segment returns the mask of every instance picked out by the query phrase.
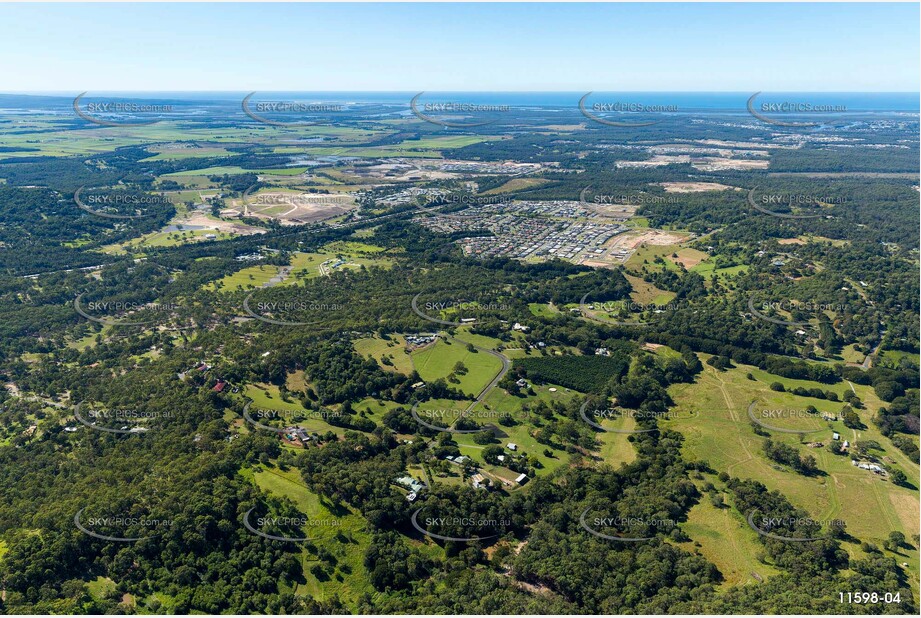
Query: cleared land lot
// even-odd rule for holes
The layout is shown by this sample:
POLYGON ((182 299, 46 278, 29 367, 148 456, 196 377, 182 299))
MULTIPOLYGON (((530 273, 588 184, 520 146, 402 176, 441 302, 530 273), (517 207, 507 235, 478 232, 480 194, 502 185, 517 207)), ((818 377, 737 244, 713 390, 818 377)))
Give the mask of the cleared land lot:
POLYGON ((299 511, 315 524, 303 527, 305 534, 314 539, 301 550, 300 559, 304 565, 304 581, 296 585, 292 592, 323 600, 329 600, 335 596, 350 603, 357 603, 361 595, 374 592, 368 581, 368 573, 364 565, 364 556, 370 544, 371 536, 368 523, 355 509, 342 505, 333 505, 308 489, 296 469, 282 470, 272 466, 259 466, 254 470, 247 469, 240 473, 249 478, 262 491, 275 497, 292 500, 299 511), (335 556, 336 566, 332 567, 311 551, 311 547, 321 548, 335 556), (311 569, 316 565, 321 565, 326 573, 321 581, 311 569))
POLYGON ((718 183, 706 182, 663 182, 658 184, 663 187, 666 192, 673 193, 690 193, 716 191, 735 190, 739 190, 738 188, 718 183))
POLYGON ((466 374, 457 376, 458 382, 450 385, 471 396, 476 397, 502 369, 501 361, 492 355, 478 351, 470 352, 466 345, 456 340, 448 341, 440 339, 434 345, 412 354, 412 363, 424 381, 430 381, 448 376, 453 370, 456 363, 460 362, 468 369, 466 374))
POLYGON ((408 375, 413 371, 413 364, 411 356, 405 350, 406 343, 404 336, 392 336, 390 341, 377 337, 359 339, 354 342, 355 351, 362 355, 373 357, 384 370, 395 371, 408 375), (386 358, 389 364, 382 361, 386 358))
MULTIPOLYGON (((685 436, 684 453, 689 460, 706 460, 716 469, 725 470, 733 476, 756 480, 784 494, 795 506, 805 509, 815 520, 844 519, 849 532, 880 547, 890 531, 900 530, 909 538, 917 534, 919 467, 880 434, 871 419, 882 403, 868 386, 852 385, 867 407, 858 412, 866 428, 857 430, 845 427, 842 423, 808 419, 803 429, 821 428, 801 439, 798 435, 771 432, 771 439, 788 444, 816 458, 818 467, 826 476, 807 477, 778 466, 764 455, 762 448, 765 438, 755 434, 747 410, 751 401, 760 401, 768 407, 802 409, 811 404, 821 412, 839 413, 844 403, 774 392, 768 386, 773 382, 780 382, 788 389, 797 386, 835 391, 840 396, 853 387, 847 382, 830 385, 782 378, 743 364, 722 373, 706 364, 695 384, 672 385, 669 390, 676 402, 678 411, 696 411, 699 415, 692 419, 675 421, 670 425, 685 436), (830 442, 833 430, 852 443, 874 439, 885 449, 879 456, 888 458, 907 475, 915 490, 897 486, 869 471, 855 468, 847 455, 834 455, 824 448, 811 448, 805 443, 815 441, 830 442), (755 380, 747 380, 746 373, 751 373, 755 380)), ((901 549, 901 555, 883 552, 909 564, 917 593, 919 555, 916 541, 914 550, 901 549)), ((740 551, 734 571, 742 573, 753 557, 740 551)), ((844 547, 853 558, 868 557, 858 544, 844 543, 844 547)), ((702 521, 697 525, 708 529, 708 521, 702 521)), ((714 521, 714 534, 719 534, 718 522, 714 521)), ((714 475, 706 478, 719 486, 714 475)))
POLYGON ((355 208, 355 201, 350 195, 332 193, 322 194, 288 191, 262 191, 248 196, 244 199, 233 200, 231 203, 234 210, 241 211, 244 216, 250 216, 268 220, 277 220, 283 225, 298 225, 320 221, 340 216, 355 208))

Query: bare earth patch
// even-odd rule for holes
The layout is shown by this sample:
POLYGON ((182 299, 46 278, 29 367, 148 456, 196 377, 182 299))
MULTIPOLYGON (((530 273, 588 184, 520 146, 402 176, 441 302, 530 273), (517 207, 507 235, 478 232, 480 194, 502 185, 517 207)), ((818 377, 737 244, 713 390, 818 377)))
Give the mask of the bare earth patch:
POLYGON ((739 190, 737 188, 718 183, 706 182, 664 182, 658 184, 664 188, 666 192, 673 193, 690 193, 714 191, 722 191, 732 189, 739 190))
POLYGON ((212 229, 221 232, 243 235, 247 235, 261 233, 266 233, 264 229, 236 222, 219 220, 210 218, 204 214, 195 212, 187 218, 173 223, 191 226, 200 226, 207 229, 212 229))
POLYGON ((325 194, 281 192, 264 192, 250 197, 247 203, 236 205, 238 209, 242 208, 245 215, 266 219, 278 220, 282 225, 296 225, 321 221, 339 216, 355 208, 355 200, 349 195, 329 193, 325 194))
POLYGON ((677 258, 671 258, 673 262, 680 264, 687 269, 689 269, 695 266, 708 257, 700 252, 693 252, 683 249, 677 252, 677 258))
POLYGON ((677 244, 685 240, 686 235, 660 230, 647 230, 634 235, 626 234, 614 238, 618 239, 622 239, 622 243, 630 248, 635 249, 643 244, 654 245, 672 245, 677 244))

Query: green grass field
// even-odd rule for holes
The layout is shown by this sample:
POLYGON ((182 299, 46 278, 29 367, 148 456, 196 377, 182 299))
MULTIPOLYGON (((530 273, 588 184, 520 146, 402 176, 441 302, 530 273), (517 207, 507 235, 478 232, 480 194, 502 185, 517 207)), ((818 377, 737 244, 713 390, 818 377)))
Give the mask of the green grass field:
POLYGON ((192 243, 207 242, 232 238, 236 235, 209 229, 204 230, 185 230, 173 232, 154 232, 139 237, 118 245, 110 245, 103 247, 103 251, 109 253, 123 253, 127 247, 141 249, 148 247, 174 247, 192 243), (214 234, 217 238, 211 239, 206 237, 210 234, 214 234))
MULTIPOLYGON (((762 453, 764 439, 753 432, 747 410, 750 401, 762 402, 769 407, 802 409, 811 404, 822 412, 839 412, 844 404, 771 391, 768 386, 775 381, 790 386, 820 387, 841 394, 852 386, 846 382, 828 386, 806 381, 781 378, 748 366, 740 366, 721 373, 706 364, 696 383, 673 385, 669 390, 677 404, 677 411, 697 411, 698 417, 672 421, 669 426, 685 435, 684 453, 687 460, 707 460, 715 470, 725 470, 733 476, 761 481, 770 489, 780 491, 796 506, 804 509, 817 519, 843 518, 849 532, 880 547, 890 531, 900 530, 909 538, 916 534, 919 515, 918 491, 897 486, 871 472, 853 467, 848 456, 833 455, 824 448, 810 448, 805 442, 830 442, 833 429, 848 441, 875 440, 885 449, 881 456, 904 471, 915 488, 919 486, 919 467, 881 435, 871 419, 882 403, 868 386, 852 385, 867 407, 858 412, 867 428, 858 430, 846 428, 843 423, 809 419, 802 424, 804 429, 821 428, 818 432, 804 435, 771 432, 771 439, 789 444, 815 457, 819 467, 827 476, 807 477, 777 466, 762 453), (745 378, 750 371, 755 380, 745 378)), ((916 546, 907 556, 916 583, 918 576, 918 550, 916 546)), ((846 543, 842 546, 854 557, 864 557, 859 545, 846 543)), ((734 570, 742 572, 747 568, 738 564, 734 570)), ((753 557, 740 554, 739 560, 749 560, 753 557)), ((906 557, 895 556, 901 563, 906 557)))
POLYGON ((491 195, 514 192, 538 187, 548 183, 548 179, 538 178, 513 178, 500 186, 483 193, 483 195, 491 195))
POLYGON ((652 304, 661 305, 665 305, 675 298, 676 294, 660 289, 638 277, 628 275, 624 276, 631 284, 633 291, 630 295, 631 299, 636 303, 644 305, 652 304))
POLYGON ((376 337, 359 339, 354 342, 355 351, 363 356, 369 356, 375 359, 384 370, 395 371, 408 375, 413 372, 413 364, 410 354, 405 353, 405 338, 401 336, 392 336, 389 341, 376 337), (384 357, 388 358, 391 364, 386 364, 381 361, 384 357))
MULTIPOLYGON (((282 399, 277 386, 269 384, 252 384, 246 386, 243 391, 244 396, 252 401, 250 408, 252 417, 259 422, 258 411, 263 410, 279 411, 282 422, 267 422, 263 424, 278 426, 286 425, 295 425, 304 428, 310 432, 324 433, 328 431, 332 431, 341 437, 345 434, 345 429, 331 425, 316 415, 308 414, 298 400, 293 397, 287 402, 282 399), (295 415, 288 415, 284 413, 301 413, 303 419, 295 421, 295 415)), ((252 427, 247 422, 244 426, 255 431, 269 431, 252 427)))
POLYGON ((714 262, 710 261, 706 261, 698 264, 690 269, 690 270, 708 279, 714 274, 721 278, 730 277, 740 273, 744 272, 748 269, 748 265, 739 265, 726 268, 716 268, 714 262))
POLYGON ((185 160, 195 158, 205 158, 214 157, 231 156, 233 153, 221 147, 202 147, 198 148, 169 148, 147 149, 151 152, 156 153, 152 156, 141 160, 141 162, 173 160, 185 160))
POLYGON ((205 285, 205 289, 212 290, 218 290, 235 291, 239 289, 246 290, 262 287, 265 284, 278 275, 279 269, 277 266, 265 265, 258 265, 256 266, 248 267, 226 276, 219 280, 205 285))
POLYGON ((737 512, 728 507, 718 508, 713 505, 705 493, 699 503, 692 507, 685 522, 681 522, 681 528, 692 540, 678 545, 690 552, 698 551, 718 568, 724 577, 726 586, 741 584, 758 584, 755 574, 765 580, 779 572, 772 566, 759 562, 756 557, 763 549, 757 535, 737 512))
MULTIPOLYGON (((340 258, 346 262, 334 269, 328 264, 327 275, 338 269, 357 269, 363 266, 367 268, 374 266, 387 268, 393 265, 394 259, 383 254, 385 249, 376 246, 358 242, 340 241, 325 246, 316 253, 298 252, 291 255, 290 272, 282 281, 273 283, 279 285, 294 285, 307 279, 322 277, 321 266, 324 262, 335 261, 340 258)), ((205 285, 205 289, 222 289, 230 291, 254 289, 262 286, 281 273, 277 266, 257 265, 245 268, 205 285)))
POLYGON ((116 589, 116 583, 110 578, 100 576, 95 579, 86 583, 87 590, 94 599, 101 600, 105 599, 115 593, 116 589))
POLYGON ((238 166, 217 166, 207 168, 187 170, 162 175, 160 178, 169 179, 182 178, 190 176, 201 176, 205 177, 209 176, 232 175, 236 175, 250 173, 254 171, 244 169, 238 166))
POLYGON ((498 373, 501 368, 501 361, 493 356, 484 352, 469 352, 466 345, 456 340, 450 341, 439 339, 435 344, 412 354, 412 363, 424 381, 430 381, 450 375, 456 363, 461 362, 467 367, 467 374, 458 376, 458 382, 450 385, 471 396, 476 397, 498 373))
POLYGON ((324 600, 337 596, 348 605, 354 606, 361 595, 374 592, 364 565, 364 555, 370 543, 369 524, 357 511, 345 505, 334 505, 309 490, 295 469, 283 471, 275 467, 261 467, 257 470, 243 470, 259 489, 267 493, 292 500, 300 512, 319 525, 305 526, 304 532, 314 540, 309 543, 331 553, 336 559, 335 567, 322 561, 305 546, 301 553, 305 582, 296 586, 295 593, 324 600), (311 570, 318 564, 322 564, 325 573, 318 578, 311 570))

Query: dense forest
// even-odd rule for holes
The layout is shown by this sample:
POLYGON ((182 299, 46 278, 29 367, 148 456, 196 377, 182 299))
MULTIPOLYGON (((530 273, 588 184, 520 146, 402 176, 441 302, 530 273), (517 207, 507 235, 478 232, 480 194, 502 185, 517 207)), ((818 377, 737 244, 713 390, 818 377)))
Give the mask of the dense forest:
MULTIPOLYGON (((917 462, 919 419, 919 300, 917 179, 772 175, 751 171, 704 172, 686 163, 644 168, 615 166, 648 159, 633 129, 617 134, 578 127, 564 138, 539 128, 441 151, 445 159, 552 163, 510 194, 516 199, 576 201, 586 185, 665 196, 661 183, 688 180, 723 183, 727 191, 682 194, 681 200, 645 203, 636 214, 650 227, 691 233, 687 244, 722 267, 701 273, 658 256, 608 269, 553 259, 537 262, 465 256, 453 235, 420 226, 411 207, 384 208, 381 187, 362 193, 357 216, 332 225, 255 223, 260 234, 120 251, 111 248, 165 228, 176 215, 178 205, 155 199, 173 186, 157 179, 164 174, 221 166, 253 170, 289 164, 291 158, 263 145, 234 144, 226 157, 155 159, 145 147, 125 146, 90 157, 13 157, 0 162, 0 379, 0 541, 0 613, 441 613, 546 614, 917 613, 908 570, 889 554, 916 549, 920 539, 890 536, 888 554, 838 522, 813 522, 793 497, 690 453, 685 435, 664 421, 684 389, 744 364, 748 383, 839 409, 847 427, 879 429, 879 443, 862 439, 852 452, 882 452, 882 441, 917 462), (428 343, 501 365, 495 385, 517 412, 421 426, 413 412, 421 405, 472 409, 483 395, 460 380, 477 369, 469 357, 433 380, 417 356, 399 368, 405 338, 436 332, 428 343), (745 531, 770 575, 755 585, 732 583, 689 533, 692 508, 738 522, 782 522, 745 531), (747 195, 755 188, 764 194, 805 194, 841 198, 813 219, 782 219, 751 208, 747 195), (614 403, 637 420, 616 447, 633 455, 615 466, 599 455, 614 450, 604 428, 584 421, 585 410, 609 409, 614 403), (298 260, 309 254, 333 262, 348 244, 369 243, 383 258, 313 277, 298 272, 298 260), (585 305, 628 301, 640 283, 672 300, 645 304, 622 322, 589 313, 585 305), (348 524, 326 538, 286 542, 305 527, 276 522, 320 519, 307 505, 348 524), (483 470, 507 468, 519 481, 474 488, 471 451, 482 451, 483 470), (871 591, 899 594, 899 602, 840 605, 838 592, 871 591), (256 395, 290 416, 256 425, 247 415, 256 395), (408 475, 453 481, 429 483, 417 497, 395 480, 408 475), (290 273, 284 285, 251 278, 254 265, 290 273), (296 486, 295 499, 271 491, 270 473, 296 486), (104 207, 94 215, 73 198, 80 188, 104 207), (854 384, 883 402, 870 416, 854 384), (534 442, 525 452, 508 448, 515 430, 534 442), (298 439, 284 433, 294 421, 310 425, 298 439), (113 581, 107 594, 90 594, 91 582, 113 581), (866 354, 866 366, 844 359, 845 349, 866 354), (93 423, 75 416, 77 403, 96 413, 93 423), (386 350, 379 354, 358 351, 369 340, 386 350), (247 525, 256 520, 271 522, 254 535, 247 525), (471 433, 476 446, 459 443, 460 432, 471 433), (146 420, 138 429, 118 411, 146 420)), ((772 172, 917 171, 917 149, 809 147, 771 152, 772 172)), ((827 474, 805 441, 794 446, 744 420, 741 425, 771 469, 819 483, 827 474)), ((646 141, 667 143, 679 126, 684 140, 711 138, 714 128, 672 118, 641 134, 646 141)), ((213 173, 207 180, 229 201, 253 185, 274 186, 261 174, 213 173)), ((352 146, 374 149, 432 138, 434 127, 370 136, 352 146)), ((771 131, 721 127, 725 139, 770 139, 771 131)), ((888 460, 888 483, 917 492, 904 473, 888 460)), ((476 178, 481 193, 503 187, 507 179, 484 175, 476 178)), ((414 184, 394 181, 388 191, 414 184)))

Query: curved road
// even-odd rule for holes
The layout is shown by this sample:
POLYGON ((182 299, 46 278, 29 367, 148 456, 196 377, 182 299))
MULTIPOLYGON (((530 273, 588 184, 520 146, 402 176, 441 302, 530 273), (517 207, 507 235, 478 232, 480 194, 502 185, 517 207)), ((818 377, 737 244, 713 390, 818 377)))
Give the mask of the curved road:
POLYGON ((470 345, 480 352, 484 352, 498 358, 503 365, 497 375, 491 380, 464 412, 461 418, 467 414, 475 407, 482 402, 497 385, 509 370, 511 366, 511 361, 499 352, 478 346, 468 341, 466 341, 455 336, 454 339, 462 343, 470 345))

